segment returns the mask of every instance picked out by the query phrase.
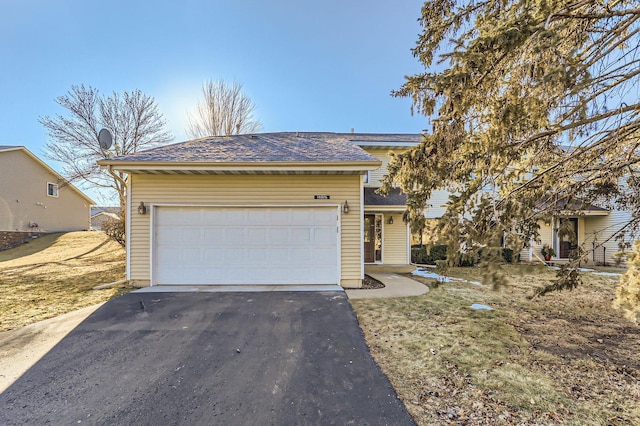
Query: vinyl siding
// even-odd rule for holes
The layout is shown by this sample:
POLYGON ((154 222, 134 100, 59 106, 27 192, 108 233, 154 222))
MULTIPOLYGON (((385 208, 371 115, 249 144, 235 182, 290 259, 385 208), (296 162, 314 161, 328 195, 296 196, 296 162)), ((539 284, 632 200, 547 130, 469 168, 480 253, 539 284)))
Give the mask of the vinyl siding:
MULTIPOLYGON (((369 183, 364 186, 371 187, 380 187, 382 184, 382 180, 385 174, 387 173, 389 161, 390 161, 389 150, 363 147, 367 152, 382 162, 382 165, 377 169, 369 172, 369 183)), ((406 150, 397 150, 398 153, 404 152, 406 150)))
POLYGON ((384 215, 383 222, 383 263, 391 265, 406 265, 410 263, 408 254, 407 225, 403 222, 401 214, 387 214, 384 215), (388 223, 390 215, 394 220, 393 224, 388 223))
MULTIPOLYGON (((601 263, 615 264, 614 254, 620 251, 619 242, 610 236, 623 227, 631 219, 631 215, 627 212, 614 210, 608 216, 595 216, 585 217, 584 237, 585 247, 592 250, 594 241, 599 244, 604 243, 602 247, 597 248, 593 254, 589 257, 590 261, 601 263)), ((631 241, 628 237, 626 241, 631 241)))
POLYGON ((425 218, 438 218, 442 217, 446 210, 445 204, 449 201, 450 192, 445 190, 434 190, 431 195, 432 195, 427 204, 427 208, 425 210, 425 218))
MULTIPOLYGON (((610 236, 632 218, 627 211, 614 211, 605 216, 584 216, 578 217, 578 243, 586 250, 592 250, 594 241, 602 243, 607 240, 604 244, 588 257, 589 262, 615 264, 615 259, 611 256, 620 250, 618 244, 620 242, 610 236)), ((532 261, 537 261, 535 255, 542 259, 540 251, 544 243, 552 246, 553 232, 551 227, 540 223, 540 234, 541 242, 534 245, 533 250, 534 255, 532 261)), ((521 253, 521 260, 529 260, 529 249, 524 249, 521 253)), ((556 246, 556 252, 559 256, 559 253, 556 246)))
POLYGON ((27 231, 56 232, 86 230, 90 229, 90 207, 89 202, 70 187, 61 182, 58 177, 45 168, 22 150, 0 152, 0 231, 27 231), (58 184, 58 197, 47 196, 47 183, 58 184), (38 223, 38 228, 30 228, 30 223, 38 223))
POLYGON ((360 212, 361 196, 360 175, 295 176, 294 175, 264 176, 235 175, 231 176, 171 176, 131 175, 131 202, 130 279, 144 282, 150 280, 150 231, 151 213, 143 216, 137 213, 137 207, 142 200, 149 207, 158 204, 250 205, 268 204, 273 205, 331 205, 342 204, 347 199, 351 211, 347 214, 341 214, 341 285, 351 287, 360 287, 362 277, 360 212), (314 200, 314 195, 330 195, 330 200, 314 200))

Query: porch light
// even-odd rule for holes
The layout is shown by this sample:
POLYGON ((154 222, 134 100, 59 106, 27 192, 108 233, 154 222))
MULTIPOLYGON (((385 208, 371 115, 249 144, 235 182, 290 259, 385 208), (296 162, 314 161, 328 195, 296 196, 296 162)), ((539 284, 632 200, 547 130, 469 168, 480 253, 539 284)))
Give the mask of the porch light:
POLYGON ((143 202, 141 201, 139 205, 137 210, 139 215, 144 215, 147 213, 147 209, 143 202))
POLYGON ((346 199, 342 207, 343 214, 344 213, 349 213, 349 207, 348 202, 346 199))
POLYGON ((388 224, 393 224, 394 222, 393 218, 391 215, 388 220, 388 224))

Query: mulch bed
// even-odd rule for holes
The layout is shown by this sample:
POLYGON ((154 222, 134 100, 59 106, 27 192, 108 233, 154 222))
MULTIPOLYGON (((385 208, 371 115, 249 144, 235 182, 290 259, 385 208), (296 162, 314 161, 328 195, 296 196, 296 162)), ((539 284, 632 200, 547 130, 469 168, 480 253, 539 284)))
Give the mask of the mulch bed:
POLYGON ((378 289, 386 287, 383 283, 367 275, 365 275, 361 289, 378 289))

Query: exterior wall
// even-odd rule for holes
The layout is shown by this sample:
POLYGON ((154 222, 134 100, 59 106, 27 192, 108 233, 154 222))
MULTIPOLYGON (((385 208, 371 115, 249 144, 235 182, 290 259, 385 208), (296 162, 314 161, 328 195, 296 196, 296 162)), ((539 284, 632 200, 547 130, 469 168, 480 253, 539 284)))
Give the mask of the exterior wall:
POLYGON ((442 217, 446 210, 445 205, 449 200, 450 192, 445 190, 437 190, 432 192, 432 195, 428 202, 427 209, 426 207, 425 214, 425 218, 438 218, 442 217))
MULTIPOLYGON (((382 165, 377 169, 369 172, 369 182, 364 186, 371 187, 379 187, 383 184, 381 182, 384 176, 387 172, 389 161, 390 161, 389 150, 385 149, 380 149, 365 147, 363 147, 367 152, 382 162, 382 165)), ((397 152, 402 152, 406 150, 400 150, 397 152)))
MULTIPOLYGON (((620 251, 619 242, 610 236, 623 227, 631 218, 630 212, 613 210, 606 216, 593 216, 585 217, 585 233, 584 237, 585 247, 589 249, 593 248, 594 244, 602 244, 602 247, 597 248, 593 254, 589 257, 590 261, 600 263, 615 264, 616 260, 612 255, 620 251)), ((632 241, 628 236, 626 241, 632 241)), ((626 259, 622 259, 623 263, 626 259)))
MULTIPOLYGON (((578 243, 586 250, 592 250, 594 246, 593 242, 602 243, 603 247, 600 247, 588 257, 590 262, 599 263, 615 264, 616 261, 613 255, 620 251, 617 240, 611 237, 615 232, 623 227, 631 218, 629 212, 613 210, 608 215, 598 216, 582 216, 578 217, 578 243)), ((531 260, 535 262, 537 260, 535 255, 542 259, 540 250, 544 244, 548 244, 556 249, 558 255, 558 248, 553 245, 553 235, 552 226, 547 226, 541 223, 540 230, 541 243, 533 245, 533 251, 534 255, 531 260)), ((521 260, 529 260, 529 249, 524 249, 521 253, 521 260)), ((626 241, 631 241, 628 237, 626 241)))
POLYGON ((266 204, 279 205, 331 205, 342 204, 347 199, 351 212, 341 215, 341 286, 346 287, 361 287, 363 272, 361 253, 362 247, 361 232, 361 199, 362 195, 360 175, 213 175, 202 176, 161 175, 130 175, 131 200, 129 204, 130 224, 129 256, 130 268, 129 279, 147 283, 150 279, 150 224, 151 214, 141 215, 137 214, 137 207, 142 200, 148 208, 156 204, 255 205, 266 204), (330 200, 314 200, 314 195, 330 195, 330 200))
POLYGON ((403 222, 401 213, 385 213, 383 220, 383 239, 382 254, 383 264, 406 265, 410 263, 410 255, 408 251, 408 225, 403 222), (389 224, 389 217, 393 217, 395 223, 389 224))
POLYGON ((64 185, 57 176, 46 169, 22 150, 0 151, 0 230, 12 231, 57 232, 80 230, 88 230, 90 226, 90 206, 88 201, 72 188, 64 185), (47 183, 58 184, 58 197, 47 196, 47 183), (35 223, 39 226, 29 226, 35 223))

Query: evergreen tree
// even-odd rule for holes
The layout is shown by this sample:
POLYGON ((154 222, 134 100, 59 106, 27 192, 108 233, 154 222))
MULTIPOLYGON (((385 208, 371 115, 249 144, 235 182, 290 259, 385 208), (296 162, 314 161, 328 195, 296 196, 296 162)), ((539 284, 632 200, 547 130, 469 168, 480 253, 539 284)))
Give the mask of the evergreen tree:
MULTIPOLYGON (((424 73, 407 77, 406 83, 393 95, 412 98, 414 111, 429 117, 432 130, 418 147, 392 159, 382 192, 389 191, 395 181, 408 195, 408 209, 404 217, 417 229, 423 228, 425 202, 435 189, 449 189, 453 194, 445 214, 434 231, 434 237, 447 242, 452 253, 462 251, 481 256, 489 267, 494 283, 500 283, 499 270, 493 266, 503 237, 507 246, 517 251, 538 237, 538 221, 559 210, 576 213, 588 204, 629 210, 634 218, 613 232, 618 236, 636 232, 640 219, 640 177, 637 170, 640 157, 640 106, 638 92, 640 85, 640 10, 636 0, 486 0, 433 0, 423 4, 421 22, 423 28, 413 52, 426 68, 424 73)), ((575 287, 580 281, 575 271, 565 267, 557 280, 541 291, 575 287)), ((579 252, 574 260, 576 264, 588 255, 588 249, 579 252)))

